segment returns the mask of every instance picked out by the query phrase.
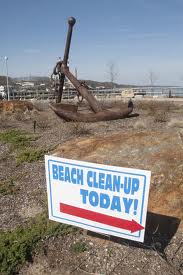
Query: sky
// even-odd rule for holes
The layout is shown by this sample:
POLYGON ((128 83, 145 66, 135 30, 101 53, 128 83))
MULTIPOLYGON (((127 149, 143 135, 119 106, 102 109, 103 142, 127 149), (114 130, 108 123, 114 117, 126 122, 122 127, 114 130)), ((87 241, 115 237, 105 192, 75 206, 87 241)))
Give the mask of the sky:
POLYGON ((113 63, 116 74, 115 81, 116 83, 143 85, 150 84, 150 74, 153 75, 153 81, 155 85, 183 85, 183 37, 182 33, 183 25, 183 0, 51 0, 0 0, 0 75, 6 75, 6 69, 4 56, 8 56, 8 67, 9 75, 13 77, 24 76, 50 76, 54 66, 59 57, 63 57, 68 25, 67 20, 69 16, 76 17, 76 22, 73 31, 70 53, 70 69, 73 73, 76 67, 79 79, 88 79, 100 81, 110 81, 109 66, 113 63))

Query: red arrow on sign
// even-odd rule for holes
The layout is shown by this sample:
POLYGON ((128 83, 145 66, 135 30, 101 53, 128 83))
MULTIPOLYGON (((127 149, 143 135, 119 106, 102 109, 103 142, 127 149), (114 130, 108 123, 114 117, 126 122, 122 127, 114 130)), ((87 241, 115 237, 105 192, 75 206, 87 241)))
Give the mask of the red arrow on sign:
POLYGON ((127 230, 131 231, 131 233, 133 233, 141 230, 145 228, 144 227, 132 219, 131 221, 114 217, 103 214, 88 210, 65 204, 61 203, 60 204, 60 212, 71 215, 90 220, 104 224, 127 230))

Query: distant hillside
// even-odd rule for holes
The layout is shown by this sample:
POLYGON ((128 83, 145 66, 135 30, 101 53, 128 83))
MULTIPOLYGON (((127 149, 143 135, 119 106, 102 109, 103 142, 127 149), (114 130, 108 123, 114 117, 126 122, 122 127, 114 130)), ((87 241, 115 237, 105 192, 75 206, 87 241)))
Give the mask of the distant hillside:
POLYGON ((14 78, 14 81, 18 82, 23 81, 29 81, 33 82, 37 84, 43 83, 47 83, 50 82, 50 78, 45 76, 32 76, 28 77, 22 77, 14 78))
MULTIPOLYGON (((111 82, 101 82, 90 80, 82 80, 80 81, 85 81, 87 85, 93 88, 100 87, 102 88, 103 87, 107 89, 110 89, 111 87, 111 82)), ((133 85, 129 85, 121 84, 113 83, 113 87, 116 88, 121 88, 136 87, 133 85)))
MULTIPOLYGON (((34 82, 34 83, 39 85, 40 83, 44 83, 48 85, 51 83, 50 78, 45 76, 31 76, 29 77, 23 77, 13 78, 14 83, 15 82, 28 81, 34 82)), ((111 82, 103 82, 91 80, 83 80, 83 79, 79 81, 83 81, 87 83, 86 84, 94 89, 97 88, 101 88, 110 89, 111 87, 111 82)), ((113 87, 116 88, 121 88, 136 87, 133 85, 129 85, 123 84, 113 83, 113 87)))
MULTIPOLYGON (((7 81, 6 76, 0 76, 0 86, 3 85, 1 86, 6 86, 7 81)), ((14 84, 13 79, 9 77, 8 79, 9 81, 9 85, 13 85, 14 84)))

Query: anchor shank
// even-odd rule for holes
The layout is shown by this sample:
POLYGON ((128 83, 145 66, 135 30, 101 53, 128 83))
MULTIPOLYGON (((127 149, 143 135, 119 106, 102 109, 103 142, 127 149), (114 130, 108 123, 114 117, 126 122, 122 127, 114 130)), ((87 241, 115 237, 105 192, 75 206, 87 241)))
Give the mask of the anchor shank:
POLYGON ((95 98, 89 91, 88 89, 81 85, 81 84, 74 76, 69 70, 68 67, 65 67, 64 64, 61 68, 63 72, 71 82, 79 93, 84 97, 89 104, 92 109, 95 113, 102 111, 102 108, 100 104, 95 98))
POLYGON ((67 38, 66 42, 64 55, 63 64, 67 66, 67 64, 69 56, 70 45, 71 43, 72 33, 73 27, 76 21, 74 17, 70 17, 68 20, 69 27, 68 29, 67 38))
MULTIPOLYGON (((72 30, 74 25, 76 21, 75 18, 71 17, 68 20, 69 27, 68 29, 67 38, 66 42, 64 55, 63 64, 67 66, 67 65, 69 54, 70 47, 72 35, 72 30)), ((62 71, 60 78, 59 88, 58 93, 57 103, 60 103, 62 98, 64 82, 65 80, 65 76, 63 72, 62 71)))

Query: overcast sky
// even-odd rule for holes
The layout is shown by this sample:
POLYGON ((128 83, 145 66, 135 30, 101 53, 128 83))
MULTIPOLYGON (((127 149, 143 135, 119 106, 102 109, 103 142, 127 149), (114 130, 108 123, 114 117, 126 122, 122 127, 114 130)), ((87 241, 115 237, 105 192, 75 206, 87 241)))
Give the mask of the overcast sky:
POLYGON ((118 75, 116 82, 130 84, 149 84, 149 71, 153 71, 156 78, 156 84, 173 85, 183 85, 183 37, 182 33, 183 25, 183 0, 63 0, 0 0, 0 8, 1 12, 0 21, 0 75, 5 73, 5 65, 4 56, 8 56, 9 75, 14 76, 45 75, 49 76, 59 56, 63 57, 65 43, 67 30, 67 18, 73 15, 76 19, 76 23, 74 27, 73 36, 70 54, 70 68, 72 72, 77 66, 79 78, 103 81, 109 80, 108 69, 107 63, 114 62, 118 75))

